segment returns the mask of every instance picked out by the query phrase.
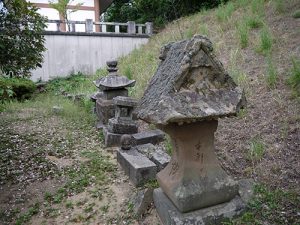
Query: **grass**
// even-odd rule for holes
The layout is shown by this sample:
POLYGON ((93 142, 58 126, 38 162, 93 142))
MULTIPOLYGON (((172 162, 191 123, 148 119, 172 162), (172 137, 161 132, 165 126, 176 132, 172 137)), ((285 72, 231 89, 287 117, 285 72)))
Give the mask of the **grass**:
POLYGON ((285 5, 284 0, 274 0, 274 2, 275 10, 279 13, 283 13, 285 10, 285 5))
POLYGON ((242 48, 246 48, 248 46, 249 38, 249 30, 246 22, 245 21, 241 21, 241 22, 237 24, 237 32, 240 42, 241 49, 242 48))
POLYGON ((267 74, 266 79, 268 87, 273 89, 274 88, 275 88, 278 81, 278 73, 276 68, 274 64, 271 56, 269 54, 267 57, 267 74))
POLYGON ((262 158, 265 153, 265 146, 261 139, 262 138, 256 137, 250 141, 249 158, 254 161, 258 161, 262 159, 262 158))
POLYGON ((246 21, 247 24, 249 28, 254 29, 255 29, 259 28, 263 26, 263 19, 257 15, 253 15, 249 17, 245 17, 247 18, 246 21))
POLYGON ((258 51, 266 55, 270 53, 273 45, 273 38, 271 33, 269 29, 265 26, 264 26, 262 30, 260 32, 260 42, 259 46, 258 51))
POLYGON ((265 5, 264 0, 252 0, 251 3, 251 10, 254 15, 259 15, 257 16, 263 17, 265 14, 265 5))
POLYGON ((288 79, 288 82, 291 87, 296 94, 296 95, 300 95, 300 59, 294 58, 292 58, 292 69, 291 67, 290 75, 288 79))
POLYGON ((222 4, 217 8, 216 12, 216 16, 219 22, 225 22, 229 20, 231 16, 235 9, 235 5, 231 2, 227 3, 226 5, 222 4))
POLYGON ((20 225, 24 224, 29 221, 30 221, 31 217, 35 215, 39 212, 40 207, 39 203, 34 204, 32 207, 31 207, 28 209, 26 213, 24 213, 18 217, 15 223, 15 225, 20 225))
POLYGON ((225 225, 259 225, 266 224, 265 221, 268 221, 268 224, 299 224, 296 222, 300 222, 297 213, 300 208, 300 198, 296 193, 279 189, 271 189, 266 186, 262 184, 257 184, 254 189, 254 198, 249 202, 248 207, 248 211, 241 216, 240 218, 223 223, 225 225), (290 216, 288 217, 284 216, 288 213, 290 216))

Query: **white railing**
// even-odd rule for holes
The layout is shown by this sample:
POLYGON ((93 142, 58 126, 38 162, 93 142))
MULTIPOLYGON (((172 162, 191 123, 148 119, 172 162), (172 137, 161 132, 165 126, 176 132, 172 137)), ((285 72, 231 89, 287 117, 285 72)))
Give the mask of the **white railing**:
POLYGON ((148 35, 152 35, 153 33, 153 25, 150 21, 144 24, 137 24, 133 21, 130 21, 126 23, 110 22, 95 22, 94 23, 92 19, 88 19, 85 21, 69 21, 68 25, 65 21, 57 20, 48 20, 47 24, 56 24, 56 29, 50 31, 67 32, 75 32, 98 33, 107 33, 115 34, 148 35), (81 29, 78 29, 76 25, 80 25, 81 29), (84 29, 82 29, 83 25, 84 29))

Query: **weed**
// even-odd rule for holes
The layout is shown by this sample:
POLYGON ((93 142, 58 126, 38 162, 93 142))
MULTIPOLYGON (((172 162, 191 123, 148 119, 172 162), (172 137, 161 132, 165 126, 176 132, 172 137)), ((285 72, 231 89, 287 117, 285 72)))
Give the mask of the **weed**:
POLYGON ((143 185, 145 188, 158 188, 159 186, 159 185, 156 179, 152 180, 151 180, 147 182, 143 185))
POLYGON ((279 13, 283 13, 285 11, 285 7, 284 0, 275 0, 274 2, 275 6, 275 10, 279 13))
POLYGON ((168 155, 172 155, 173 149, 172 148, 171 139, 167 134, 164 144, 165 148, 168 155))
POLYGON ((260 16, 260 17, 264 16, 265 12, 264 7, 264 0, 252 0, 251 5, 251 9, 253 14, 256 15, 260 16))
POLYGON ((240 109, 237 115, 239 118, 244 118, 246 116, 247 112, 247 110, 245 109, 240 109))
POLYGON ((276 86, 276 85, 278 78, 278 73, 276 68, 270 55, 268 55, 267 58, 267 75, 266 80, 269 88, 275 88, 276 86))
POLYGON ((263 26, 263 22, 262 18, 256 15, 250 17, 248 17, 246 21, 247 21, 247 25, 252 29, 254 29, 259 28, 263 26))
POLYGON ((231 16, 235 9, 235 7, 233 3, 231 2, 227 3, 226 5, 222 4, 217 8, 216 14, 217 18, 220 22, 224 22, 228 21, 228 20, 231 16))
POLYGON ((53 198, 53 195, 49 192, 45 192, 44 197, 44 198, 47 202, 51 202, 53 198))
POLYGON ((109 208, 109 205, 105 205, 100 208, 100 209, 103 213, 107 213, 109 208))
POLYGON ((84 212, 88 213, 93 211, 93 207, 95 206, 95 203, 90 203, 84 208, 84 212))
POLYGON ((199 28, 199 33, 203 35, 206 35, 206 37, 209 33, 207 24, 201 24, 199 28))
POLYGON ((185 33, 184 37, 188 39, 190 39, 194 36, 194 32, 192 28, 189 28, 185 33))
POLYGON ((124 75, 130 80, 132 80, 132 71, 130 66, 129 65, 125 68, 124 75))
POLYGON ((300 59, 292 58, 292 66, 290 74, 290 78, 289 76, 288 81, 289 84, 292 88, 295 91, 296 95, 300 94, 300 59))
POLYGON ((249 155, 250 159, 256 161, 256 160, 260 160, 263 156, 265 152, 265 147, 261 139, 257 137, 255 138, 253 138, 250 142, 250 146, 249 155))
POLYGON ((246 48, 248 45, 249 33, 247 23, 245 21, 241 21, 243 22, 238 23, 237 27, 237 31, 240 42, 241 48, 246 48))
POLYGON ((67 201, 65 205, 66 208, 69 209, 73 209, 74 208, 73 203, 72 201, 67 201))
POLYGON ((293 18, 300 18, 300 10, 297 10, 292 14, 293 18))
POLYGON ((237 6, 244 8, 248 5, 250 1, 248 0, 237 0, 236 2, 237 6))
POLYGON ((263 53, 264 54, 269 54, 272 48, 273 43, 273 39, 271 34, 268 28, 266 27, 265 27, 261 30, 260 35, 260 44, 258 50, 258 51, 263 53))
POLYGON ((15 224, 17 225, 21 225, 29 221, 30 221, 30 220, 32 216, 37 214, 39 211, 39 203, 34 204, 32 207, 29 208, 27 212, 18 217, 15 224))

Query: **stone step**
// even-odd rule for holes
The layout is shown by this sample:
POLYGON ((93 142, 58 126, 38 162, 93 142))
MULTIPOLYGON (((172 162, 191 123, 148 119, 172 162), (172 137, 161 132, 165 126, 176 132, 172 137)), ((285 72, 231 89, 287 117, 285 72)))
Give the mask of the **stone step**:
POLYGON ((145 156, 141 153, 139 152, 135 149, 127 150, 123 150, 119 149, 117 152, 117 160, 125 172, 129 177, 129 180, 136 186, 140 185, 150 180, 156 179, 155 178, 157 171, 157 166, 145 156))
POLYGON ((163 141, 164 141, 165 137, 165 133, 158 129, 155 130, 144 131, 136 134, 134 134, 132 135, 134 140, 135 145, 141 145, 149 143, 153 144, 157 144, 163 141))

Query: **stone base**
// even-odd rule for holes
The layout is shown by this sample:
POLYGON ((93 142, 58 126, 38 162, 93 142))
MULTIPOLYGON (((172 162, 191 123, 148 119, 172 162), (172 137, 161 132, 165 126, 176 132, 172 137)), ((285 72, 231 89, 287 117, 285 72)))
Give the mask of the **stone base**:
POLYGON ((107 147, 117 147, 121 146, 121 138, 123 134, 117 134, 109 132, 106 127, 103 127, 104 143, 106 148, 107 147))
POLYGON ((156 165, 145 156, 137 151, 133 149, 125 151, 120 149, 117 152, 117 160, 125 172, 129 177, 130 181, 135 185, 137 186, 142 184, 150 180, 155 179, 156 173, 157 173, 157 169, 156 165))
POLYGON ((138 127, 137 123, 130 118, 112 118, 108 120, 108 125, 107 127, 109 132, 121 134, 134 134, 138 132, 138 127))
POLYGON ((165 137, 165 133, 158 129, 154 130, 151 130, 138 133, 133 135, 134 143, 137 145, 141 145, 150 143, 155 144, 157 144, 163 141, 164 141, 165 137))
POLYGON ((101 99, 97 99, 96 104, 96 113, 98 120, 100 123, 105 125, 107 124, 109 119, 114 117, 115 113, 115 106, 112 100, 106 100, 99 98, 101 99))
POLYGON ((155 189, 153 194, 154 202, 157 211, 163 225, 204 225, 208 224, 213 225, 220 225, 227 219, 231 219, 236 217, 240 215, 245 211, 247 203, 251 198, 253 194, 253 182, 250 180, 241 180, 239 183, 239 195, 238 195, 230 201, 210 207, 204 208, 190 212, 185 213, 181 213, 171 201, 163 192, 161 188, 155 189))

